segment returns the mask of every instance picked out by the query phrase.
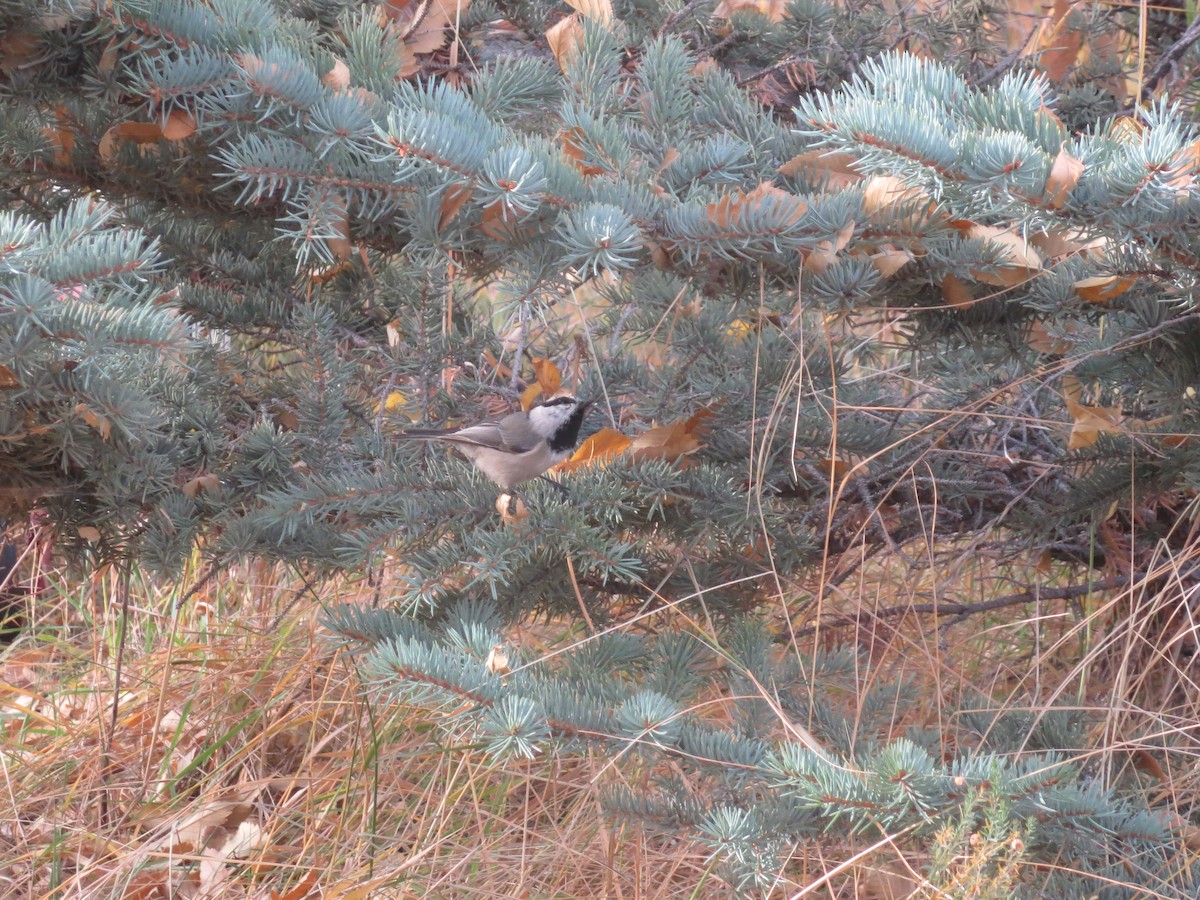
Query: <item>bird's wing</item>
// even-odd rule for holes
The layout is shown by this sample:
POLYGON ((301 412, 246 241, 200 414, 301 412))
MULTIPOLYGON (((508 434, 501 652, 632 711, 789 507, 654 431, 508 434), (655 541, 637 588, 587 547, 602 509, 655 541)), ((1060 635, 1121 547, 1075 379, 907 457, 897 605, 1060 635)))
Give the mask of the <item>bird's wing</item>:
POLYGON ((495 421, 486 421, 457 430, 407 429, 400 433, 401 437, 412 439, 434 440, 513 453, 524 453, 536 447, 539 440, 537 433, 529 426, 527 414, 516 412, 495 421))

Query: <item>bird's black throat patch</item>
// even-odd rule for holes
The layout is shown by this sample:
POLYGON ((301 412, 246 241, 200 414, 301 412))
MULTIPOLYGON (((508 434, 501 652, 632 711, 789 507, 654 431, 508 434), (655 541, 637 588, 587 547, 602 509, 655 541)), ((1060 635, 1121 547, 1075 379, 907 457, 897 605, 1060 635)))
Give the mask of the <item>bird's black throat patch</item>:
POLYGON ((566 420, 548 440, 549 447, 555 454, 570 451, 576 446, 581 428, 588 409, 592 405, 590 401, 580 405, 570 418, 566 420))

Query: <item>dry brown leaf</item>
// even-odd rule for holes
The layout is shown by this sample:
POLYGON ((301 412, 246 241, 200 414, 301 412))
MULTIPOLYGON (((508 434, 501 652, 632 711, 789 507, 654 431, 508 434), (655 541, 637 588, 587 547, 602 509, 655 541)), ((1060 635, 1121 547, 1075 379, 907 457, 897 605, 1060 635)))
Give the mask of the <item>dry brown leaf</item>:
MULTIPOLYGON (((722 228, 734 228, 747 209, 759 207, 768 203, 775 204, 784 211, 786 224, 793 224, 799 220, 807 210, 807 203, 800 197, 782 190, 769 182, 764 181, 749 193, 736 190, 729 191, 718 200, 708 204, 706 208, 710 221, 722 228)), ((853 222, 849 227, 853 232, 853 222)))
POLYGON ((105 416, 95 412, 83 403, 78 403, 74 410, 75 413, 83 418, 85 422, 98 432, 103 440, 107 441, 111 432, 111 421, 105 416))
POLYGON ((1068 410, 1073 422, 1068 443, 1068 449, 1078 449, 1094 445, 1100 433, 1119 433, 1121 430, 1118 424, 1121 418, 1121 407, 1089 407, 1068 402, 1068 410))
POLYGON ((101 532, 94 526, 85 525, 83 526, 78 526, 77 531, 79 536, 90 543, 98 543, 101 539, 101 532))
POLYGON ((788 177, 805 176, 821 190, 836 192, 862 181, 864 177, 853 168, 856 158, 848 154, 818 150, 813 150, 796 156, 779 167, 779 173, 788 177))
POLYGON ((163 136, 161 127, 155 123, 124 122, 109 128, 102 137, 98 145, 98 153, 103 162, 110 163, 115 160, 120 144, 124 142, 131 142, 140 146, 144 146, 156 142, 163 136))
POLYGON ((813 250, 805 256, 802 265, 802 269, 818 274, 823 273, 836 258, 838 253, 846 246, 853 235, 855 224, 852 220, 846 224, 835 234, 834 238, 820 241, 813 250))
POLYGON ((548 397, 552 396, 562 388, 562 376, 556 364, 548 358, 535 358, 532 363, 535 373, 536 380, 541 387, 544 395, 548 397))
POLYGON ((70 165, 75 143, 75 133, 72 127, 73 121, 70 114, 65 107, 59 106, 55 110, 55 125, 46 127, 43 131, 47 138, 53 150, 54 160, 57 165, 70 165))
POLYGON ((345 89, 349 86, 350 80, 350 72, 346 63, 340 59, 335 58, 333 65, 329 71, 325 73, 321 80, 325 85, 335 91, 340 91, 345 89))
POLYGON ((555 467, 555 471, 572 471, 588 467, 623 453, 632 445, 632 439, 616 430, 609 428, 605 428, 591 436, 581 444, 572 457, 555 467))
POLYGON ((1063 377, 1063 394, 1068 413, 1072 421, 1072 425, 1068 441, 1068 449, 1080 449, 1093 445, 1101 433, 1120 433, 1121 407, 1095 407, 1083 405, 1079 401, 1082 396, 1082 386, 1075 376, 1068 375, 1063 377))
POLYGON ((1071 4, 1068 0, 1055 0, 1049 20, 1049 28, 1044 28, 1040 39, 1033 49, 1040 52, 1040 65, 1052 82, 1061 83, 1067 78, 1077 61, 1084 42, 1084 34, 1081 30, 1067 25, 1071 4))
POLYGON ((787 15, 787 2, 783 0, 721 0, 720 4, 713 10, 712 18, 728 19, 735 12, 742 9, 755 9, 774 23, 780 22, 787 15))
POLYGON ((604 173, 604 169, 593 165, 586 161, 582 143, 584 135, 579 128, 573 127, 559 134, 559 140, 562 147, 564 157, 585 176, 591 176, 604 173))
POLYGON ((1055 159, 1045 185, 1043 197, 1050 206, 1057 209, 1061 208, 1065 205, 1070 193, 1078 183, 1085 167, 1081 161, 1074 157, 1063 148, 1059 152, 1055 159))
POLYGON ((197 128, 197 124, 193 116, 183 110, 176 109, 169 114, 161 129, 161 136, 169 141, 176 142, 191 136, 197 128))
POLYGON ((349 258, 353 250, 350 238, 348 204, 346 196, 336 193, 331 196, 331 204, 335 211, 335 226, 338 233, 338 237, 330 237, 325 239, 332 256, 335 260, 343 261, 349 258))
POLYGON ((495 505, 496 510, 504 525, 511 526, 516 525, 529 518, 530 512, 524 500, 519 496, 502 493, 497 498, 495 505))
POLYGON ((994 226, 980 225, 972 225, 964 231, 967 237, 987 241, 1001 248, 1003 262, 991 271, 972 271, 971 275, 979 281, 999 286, 1013 286, 1024 282, 1034 276, 1041 267, 1042 259, 1030 242, 1011 230, 994 226))
POLYGON ((941 289, 942 296, 948 306, 958 309, 968 308, 977 301, 968 285, 956 276, 948 273, 943 279, 941 289))
POLYGON ((561 389, 562 383, 561 374, 556 365, 551 360, 544 358, 534 358, 533 363, 535 374, 535 381, 527 386, 522 392, 520 399, 521 408, 527 410, 531 408, 539 397, 551 397, 561 389))
POLYGON ((511 659, 505 644, 494 644, 490 650, 485 660, 485 667, 489 674, 496 675, 508 675, 511 671, 511 659))
POLYGON ((412 57, 434 53, 441 49, 446 42, 448 35, 458 24, 470 4, 470 0, 422 0, 415 2, 408 0, 387 0, 382 7, 383 16, 397 23, 406 53, 401 73, 402 77, 408 77, 416 73, 420 67, 412 57))
POLYGON ((7 365, 0 364, 0 389, 14 389, 22 386, 14 371, 7 365))
POLYGON ((443 195, 439 215, 438 231, 442 231, 455 218, 472 195, 472 188, 468 185, 460 185, 456 184, 450 186, 443 195))
POLYGON ((195 476, 181 486, 181 491, 188 497, 193 499, 203 492, 211 494, 219 494, 221 489, 219 477, 211 473, 195 476))
POLYGON ((1111 136, 1120 143, 1141 143, 1144 127, 1139 121, 1130 116, 1121 116, 1114 121, 1110 131, 1111 136))
POLYGON ((571 13, 546 30, 545 36, 553 56, 562 71, 566 73, 569 59, 582 38, 583 30, 580 13, 571 13))
POLYGON ((703 407, 687 419, 649 429, 636 436, 632 441, 628 452, 636 459, 662 459, 674 461, 696 452, 703 446, 701 436, 708 426, 708 422, 715 414, 709 407, 703 407))
POLYGON ((1031 324, 1027 332, 1026 341, 1029 347, 1040 353, 1059 355, 1067 353, 1072 346, 1068 341, 1052 335, 1044 321, 1036 318, 1031 324))
POLYGON ((606 26, 611 24, 614 16, 611 0, 564 0, 565 3, 586 18, 591 18, 606 26))
POLYGON ((39 37, 35 32, 8 31, 0 36, 0 71, 9 72, 16 71, 33 62, 40 56, 41 44, 39 37))
POLYGON ((909 251, 888 244, 881 246, 879 250, 868 258, 870 262, 883 278, 889 278, 914 258, 909 251))
POLYGON ((1136 278, 1114 275, 1095 276, 1079 280, 1074 283, 1074 289, 1080 298, 1090 303, 1101 303, 1114 298, 1125 292, 1136 282, 1136 278))

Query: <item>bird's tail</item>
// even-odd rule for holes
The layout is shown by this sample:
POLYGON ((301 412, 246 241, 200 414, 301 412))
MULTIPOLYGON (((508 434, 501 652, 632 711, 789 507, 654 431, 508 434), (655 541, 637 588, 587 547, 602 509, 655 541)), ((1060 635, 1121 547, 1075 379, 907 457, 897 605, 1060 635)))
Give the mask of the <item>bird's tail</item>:
POLYGON ((424 440, 438 440, 451 438, 455 432, 441 429, 421 429, 405 429, 397 433, 395 436, 401 439, 424 440))

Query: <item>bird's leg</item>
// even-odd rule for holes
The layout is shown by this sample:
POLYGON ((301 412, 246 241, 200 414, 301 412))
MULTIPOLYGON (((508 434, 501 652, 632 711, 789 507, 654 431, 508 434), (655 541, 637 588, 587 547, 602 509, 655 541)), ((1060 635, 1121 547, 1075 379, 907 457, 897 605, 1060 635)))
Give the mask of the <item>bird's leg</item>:
POLYGON ((549 484, 561 492, 564 499, 569 499, 570 494, 567 488, 563 485, 545 475, 539 475, 538 478, 549 484))

